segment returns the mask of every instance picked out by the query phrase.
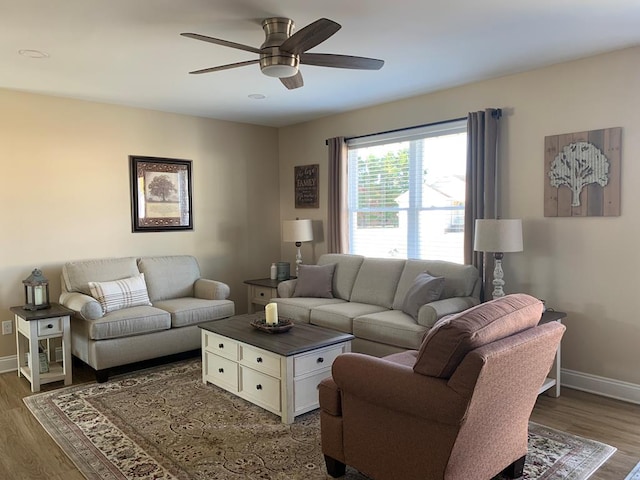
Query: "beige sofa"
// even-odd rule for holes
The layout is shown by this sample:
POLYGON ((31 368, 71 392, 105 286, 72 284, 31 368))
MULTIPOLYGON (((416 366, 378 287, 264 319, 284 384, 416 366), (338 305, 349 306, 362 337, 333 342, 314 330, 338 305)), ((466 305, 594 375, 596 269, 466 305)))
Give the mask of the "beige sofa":
POLYGON ((225 283, 201 278, 199 266, 194 256, 174 256, 110 258, 69 262, 63 266, 61 304, 75 311, 71 321, 72 354, 95 369, 97 381, 107 381, 108 368, 197 349, 201 346, 199 323, 234 316, 235 306, 229 298, 230 290, 225 283))
POLYGON ((318 266, 335 264, 331 288, 331 298, 309 297, 296 296, 297 279, 281 282, 278 286, 278 298, 271 299, 278 304, 278 315, 290 318, 295 322, 304 322, 353 334, 352 351, 377 356, 418 349, 426 332, 443 316, 460 312, 480 303, 481 281, 476 267, 443 261, 372 258, 357 255, 341 254, 324 254, 318 260, 318 266), (420 306, 415 319, 403 311, 406 297, 418 275, 425 272, 435 277, 444 277, 444 284, 439 299, 420 306))

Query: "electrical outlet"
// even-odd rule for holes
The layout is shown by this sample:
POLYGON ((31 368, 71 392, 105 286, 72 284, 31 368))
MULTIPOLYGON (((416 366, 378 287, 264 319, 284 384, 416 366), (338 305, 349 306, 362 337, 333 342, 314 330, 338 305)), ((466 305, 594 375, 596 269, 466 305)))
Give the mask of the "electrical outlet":
POLYGON ((13 332, 13 322, 10 320, 5 320, 7 321, 2 321, 2 334, 5 335, 11 335, 13 332))

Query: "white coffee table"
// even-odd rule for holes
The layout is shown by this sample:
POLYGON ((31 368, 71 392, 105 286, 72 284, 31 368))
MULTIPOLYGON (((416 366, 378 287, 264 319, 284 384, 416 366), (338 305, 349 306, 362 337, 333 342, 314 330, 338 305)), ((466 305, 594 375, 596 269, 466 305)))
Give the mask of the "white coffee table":
POLYGON ((249 323, 260 314, 236 316, 202 324, 202 358, 203 380, 226 390, 281 417, 283 423, 291 424, 295 417, 319 407, 317 386, 320 381, 331 375, 331 365, 338 355, 351 351, 351 342, 353 335, 305 324, 296 324, 287 332, 274 334, 254 329, 249 323))

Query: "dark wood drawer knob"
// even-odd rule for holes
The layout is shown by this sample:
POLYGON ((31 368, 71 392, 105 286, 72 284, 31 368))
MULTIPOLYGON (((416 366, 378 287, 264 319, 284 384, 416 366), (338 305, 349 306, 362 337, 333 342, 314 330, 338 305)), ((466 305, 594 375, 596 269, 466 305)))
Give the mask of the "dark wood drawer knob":
POLYGON ((224 347, 224 344, 221 343, 217 346, 221 349, 225 348, 224 347))
POLYGON ((324 361, 323 357, 319 357, 317 360, 317 363, 323 363, 324 361))
POLYGON ((220 368, 218 369, 219 373, 224 373, 224 369, 222 368, 220 368))
POLYGON ((257 357, 256 361, 258 362, 256 363, 262 363, 263 361, 262 357, 257 357))
POLYGON ((260 296, 263 297, 264 297, 264 292, 260 292, 260 296))
POLYGON ((259 384, 257 386, 256 384, 256 389, 258 390, 262 390, 262 386, 263 385, 259 384))

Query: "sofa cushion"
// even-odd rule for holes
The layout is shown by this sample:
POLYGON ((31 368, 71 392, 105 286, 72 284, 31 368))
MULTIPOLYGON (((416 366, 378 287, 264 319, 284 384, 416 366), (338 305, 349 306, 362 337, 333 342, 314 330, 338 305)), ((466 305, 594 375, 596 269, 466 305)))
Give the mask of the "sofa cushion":
POLYGON ((102 318, 88 322, 89 326, 89 338, 92 340, 102 340, 125 337, 144 334, 169 329, 171 325, 171 318, 169 313, 151 306, 138 306, 115 311, 107 314, 102 318))
POLYGON ((352 333, 353 329, 353 319, 362 315, 387 310, 382 307, 375 305, 353 302, 341 302, 343 303, 327 304, 313 308, 310 314, 310 323, 315 325, 332 329, 347 333, 352 333))
POLYGON ((154 307, 164 310, 171 314, 171 327, 181 327, 229 317, 234 315, 234 303, 229 300, 211 300, 189 297, 185 298, 170 299, 158 301, 154 303, 154 307))
POLYGON ((345 303, 345 300, 335 298, 331 299, 307 297, 298 297, 294 298, 274 298, 269 301, 278 303, 278 311, 279 315, 290 319, 294 322, 306 323, 310 323, 310 314, 312 309, 322 305, 345 303))
POLYGON ((194 297, 194 283, 200 276, 200 270, 197 262, 194 257, 185 255, 175 256, 143 257, 138 260, 138 267, 140 271, 145 274, 149 295, 151 302, 173 298, 190 297, 194 297))
POLYGON ((64 289, 68 292, 78 292, 88 295, 92 295, 88 283, 91 281, 97 282, 110 281, 132 277, 140 273, 137 267, 135 258, 131 257, 123 258, 110 258, 67 262, 63 267, 62 272, 62 278, 64 285, 64 289))
POLYGON ((412 286, 408 291, 403 302, 402 311, 411 316, 414 320, 418 320, 418 312, 421 306, 439 299, 442 293, 445 281, 444 277, 435 277, 425 272, 417 275, 412 286))
POLYGON ((380 258, 366 258, 363 262, 358 273, 351 295, 350 301, 361 303, 381 306, 389 309, 392 308, 398 282, 407 260, 380 258))
POLYGON ((298 276, 293 295, 293 297, 333 298, 332 289, 335 264, 328 264, 326 265, 299 265, 298 270, 298 276))
POLYGON ((88 282, 91 294, 100 304, 104 313, 108 313, 125 308, 144 305, 151 305, 145 283, 144 274, 140 274, 124 279, 105 282, 88 282))
POLYGON ((422 343, 414 369, 415 373, 448 379, 468 352, 487 344, 520 332, 537 325, 543 312, 542 301, 525 294, 514 294, 481 304, 460 313, 440 319, 429 332, 422 343))
POLYGON ((428 329, 423 326, 418 324, 411 318, 403 312, 396 310, 387 310, 380 312, 366 314, 353 319, 353 334, 359 338, 387 345, 391 345, 399 348, 416 350, 420 348, 421 343, 428 329))
POLYGON ((317 264, 319 265, 336 264, 333 281, 333 297, 349 301, 351 297, 353 287, 360 268, 364 260, 364 256, 345 254, 325 254, 319 257, 317 264))

